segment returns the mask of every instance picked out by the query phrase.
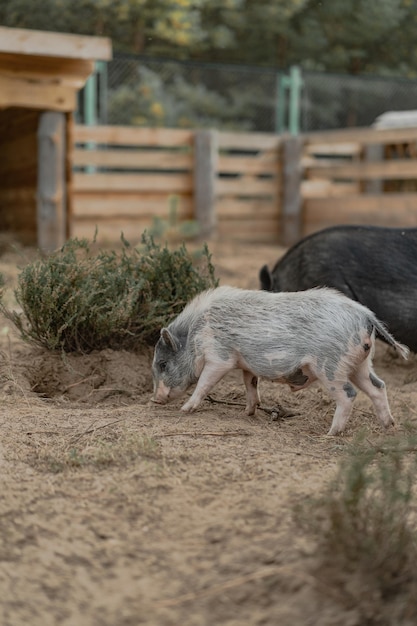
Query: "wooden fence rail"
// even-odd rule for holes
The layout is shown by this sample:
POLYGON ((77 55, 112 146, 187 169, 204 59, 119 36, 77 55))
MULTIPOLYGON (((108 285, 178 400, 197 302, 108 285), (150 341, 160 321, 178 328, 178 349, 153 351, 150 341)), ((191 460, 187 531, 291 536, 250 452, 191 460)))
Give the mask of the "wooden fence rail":
POLYGON ((73 130, 71 235, 92 237, 97 226, 101 241, 116 241, 122 231, 130 241, 137 241, 145 228, 149 229, 157 218, 168 222, 172 215, 172 207, 176 207, 175 217, 179 226, 186 220, 196 220, 203 238, 216 236, 233 240, 257 242, 278 242, 288 245, 312 231, 337 223, 364 223, 405 226, 417 225, 417 128, 395 129, 353 129, 305 134, 297 137, 260 133, 239 133, 202 130, 157 129, 122 127, 90 127, 76 125, 73 130))

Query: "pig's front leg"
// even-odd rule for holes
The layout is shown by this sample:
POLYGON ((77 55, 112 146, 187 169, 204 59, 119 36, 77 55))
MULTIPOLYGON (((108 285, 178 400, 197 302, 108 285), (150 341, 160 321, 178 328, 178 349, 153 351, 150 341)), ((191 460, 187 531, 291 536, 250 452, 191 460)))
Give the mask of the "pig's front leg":
POLYGON ((260 405, 260 399, 258 389, 258 377, 247 370, 243 370, 243 378, 246 389, 246 406, 245 413, 248 415, 254 415, 256 411, 256 407, 260 405))
POLYGON ((219 362, 206 362, 204 366, 194 391, 189 399, 181 408, 182 411, 187 412, 192 412, 197 409, 206 396, 216 383, 220 381, 226 373, 233 369, 233 365, 223 361, 219 362))

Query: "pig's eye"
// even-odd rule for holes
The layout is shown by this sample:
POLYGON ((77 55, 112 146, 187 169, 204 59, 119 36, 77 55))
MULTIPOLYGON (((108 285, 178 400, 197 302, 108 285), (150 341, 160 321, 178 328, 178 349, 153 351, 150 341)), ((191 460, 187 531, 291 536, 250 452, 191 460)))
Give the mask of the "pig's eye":
POLYGON ((167 366, 167 362, 165 361, 160 361, 158 365, 161 372, 165 371, 167 366))

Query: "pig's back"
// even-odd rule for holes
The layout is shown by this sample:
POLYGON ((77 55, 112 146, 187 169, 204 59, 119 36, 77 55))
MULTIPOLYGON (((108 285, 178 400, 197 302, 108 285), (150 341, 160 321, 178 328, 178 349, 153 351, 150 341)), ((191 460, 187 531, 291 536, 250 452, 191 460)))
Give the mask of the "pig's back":
POLYGON ((286 292, 274 293, 262 291, 246 290, 226 286, 222 286, 199 295, 186 308, 177 320, 185 328, 208 326, 213 332, 217 340, 225 344, 248 343, 255 344, 261 349, 276 344, 290 346, 301 341, 305 344, 320 341, 339 342, 358 330, 372 314, 369 310, 332 289, 324 288, 313 289, 302 292, 286 292))
POLYGON ((351 342, 358 344, 365 333, 373 331, 369 321, 373 316, 366 308, 331 289, 323 288, 291 293, 284 292, 278 293, 251 291, 223 287, 212 292, 209 305, 204 314, 205 331, 201 333, 202 340, 198 342, 203 353, 215 353, 225 360, 235 356, 238 362, 246 364, 247 368, 261 376, 272 379, 296 370, 303 364, 311 362, 325 364, 334 372, 339 361, 347 352, 351 342))

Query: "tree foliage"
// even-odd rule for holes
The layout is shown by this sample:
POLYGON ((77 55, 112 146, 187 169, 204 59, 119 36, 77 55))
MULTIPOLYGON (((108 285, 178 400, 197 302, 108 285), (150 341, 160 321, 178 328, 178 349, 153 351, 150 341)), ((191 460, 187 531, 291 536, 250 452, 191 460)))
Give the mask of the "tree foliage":
POLYGON ((239 62, 285 68, 296 62, 308 69, 356 73, 366 72, 415 76, 417 64, 417 52, 414 44, 417 21, 417 0, 380 0, 374 3, 367 0, 45 0, 41 3, 30 0, 3 0, 0 4, 0 24, 8 26, 107 36, 112 38, 115 51, 183 59, 188 58, 208 61, 239 62))

